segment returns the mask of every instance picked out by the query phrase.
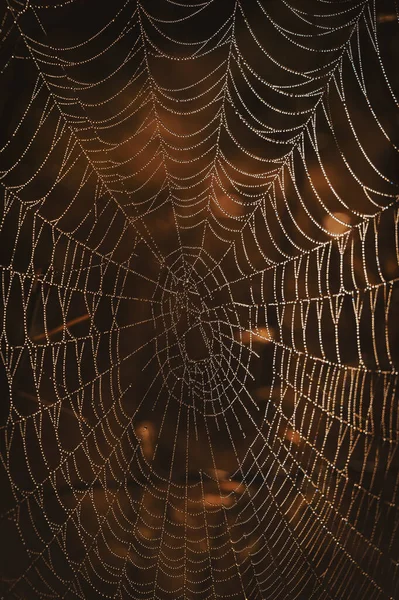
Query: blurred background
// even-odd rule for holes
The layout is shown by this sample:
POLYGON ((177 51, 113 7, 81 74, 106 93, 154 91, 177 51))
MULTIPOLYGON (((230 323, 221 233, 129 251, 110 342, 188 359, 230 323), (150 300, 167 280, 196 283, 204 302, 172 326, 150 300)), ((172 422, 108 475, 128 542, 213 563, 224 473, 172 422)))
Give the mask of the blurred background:
POLYGON ((1 303, 0 372, 0 547, 1 597, 21 599, 207 599, 398 599, 398 370, 399 366, 398 95, 398 8, 395 0, 207 0, 115 0, 111 3, 82 0, 55 2, 4 0, 1 5, 0 247, 1 303))

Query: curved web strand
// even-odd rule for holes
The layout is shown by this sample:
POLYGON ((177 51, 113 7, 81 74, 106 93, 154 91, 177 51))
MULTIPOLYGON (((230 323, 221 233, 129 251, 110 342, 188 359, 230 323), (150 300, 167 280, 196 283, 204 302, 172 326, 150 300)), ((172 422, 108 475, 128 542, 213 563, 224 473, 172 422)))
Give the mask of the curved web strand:
POLYGON ((7 0, 1 10, 0 76, 5 93, 1 99, 0 180, 2 199, 0 259, 2 326, 0 342, 2 407, 0 413, 2 516, 2 598, 86 599, 245 598, 250 600, 393 599, 398 595, 398 322, 399 239, 398 228, 398 13, 395 1, 258 0, 198 1, 119 0, 109 3, 75 0, 48 4, 7 0))

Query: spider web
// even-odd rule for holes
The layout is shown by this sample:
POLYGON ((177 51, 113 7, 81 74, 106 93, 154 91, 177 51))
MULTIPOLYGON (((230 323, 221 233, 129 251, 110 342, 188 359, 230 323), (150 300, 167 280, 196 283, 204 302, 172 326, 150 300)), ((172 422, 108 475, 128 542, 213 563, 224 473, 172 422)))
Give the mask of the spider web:
POLYGON ((103 598, 377 599, 398 597, 398 280, 399 276, 398 189, 398 15, 396 2, 304 0, 83 1, 49 2, 7 0, 2 3, 1 81, 2 85, 1 174, 1 387, 2 593, 4 598, 103 598))

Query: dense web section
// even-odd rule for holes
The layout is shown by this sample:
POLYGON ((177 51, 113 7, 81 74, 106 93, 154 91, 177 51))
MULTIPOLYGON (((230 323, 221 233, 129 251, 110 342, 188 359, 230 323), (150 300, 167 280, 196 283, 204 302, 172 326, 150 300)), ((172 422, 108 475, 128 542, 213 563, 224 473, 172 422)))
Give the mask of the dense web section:
POLYGON ((1 148, 0 171, 1 380, 0 387, 2 597, 20 599, 301 599, 394 599, 399 595, 398 550, 399 187, 398 8, 395 0, 141 0, 83 1, 1 0, 1 148))

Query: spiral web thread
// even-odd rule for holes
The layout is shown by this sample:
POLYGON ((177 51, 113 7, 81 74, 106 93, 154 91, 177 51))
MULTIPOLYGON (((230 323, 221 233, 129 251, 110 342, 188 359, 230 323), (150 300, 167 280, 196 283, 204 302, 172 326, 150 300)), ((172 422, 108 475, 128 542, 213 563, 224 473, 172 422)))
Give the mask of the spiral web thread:
POLYGON ((377 599, 398 597, 398 391, 399 339, 398 134, 398 15, 396 2, 304 0, 140 0, 48 2, 8 0, 2 4, 1 80, 3 88, 0 177, 2 199, 1 242, 1 385, 2 595, 6 598, 118 598, 377 599))

